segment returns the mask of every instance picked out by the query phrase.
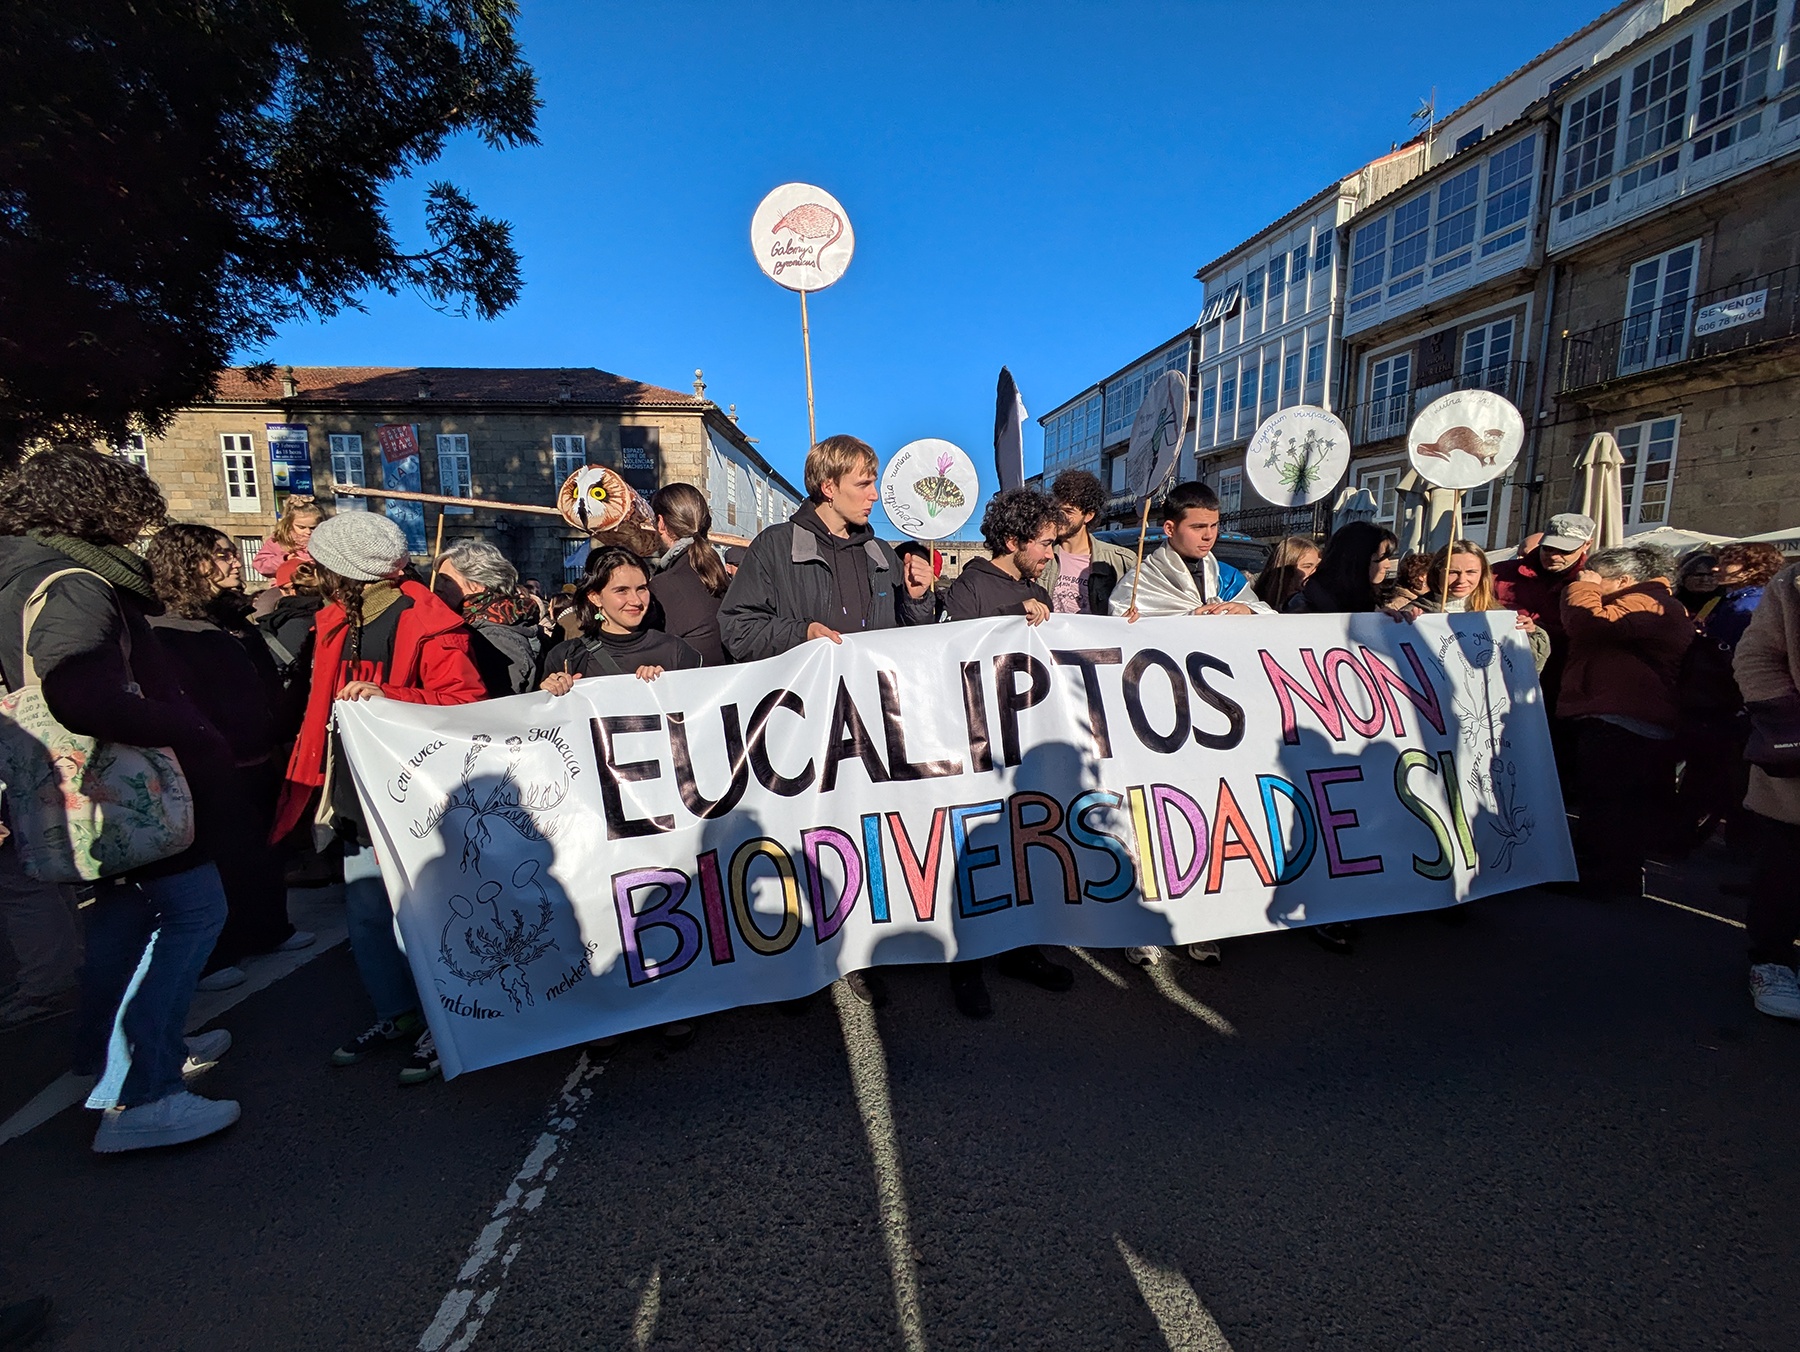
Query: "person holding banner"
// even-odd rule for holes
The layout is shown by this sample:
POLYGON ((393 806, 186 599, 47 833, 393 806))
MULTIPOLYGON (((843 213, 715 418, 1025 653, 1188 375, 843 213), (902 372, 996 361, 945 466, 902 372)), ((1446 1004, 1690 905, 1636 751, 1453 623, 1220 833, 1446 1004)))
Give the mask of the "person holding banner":
POLYGON ((914 558, 903 565, 891 547, 876 537, 868 518, 878 498, 879 461, 868 444, 852 436, 837 434, 817 444, 808 452, 803 475, 809 499, 791 519, 765 529, 753 541, 725 596, 718 618, 725 649, 740 663, 770 658, 816 638, 841 643, 843 634, 930 623, 935 619, 930 566, 914 558))
POLYGON ((581 622, 581 636, 558 644, 546 657, 541 689, 555 695, 566 695, 577 679, 629 674, 650 682, 668 670, 692 669, 704 665, 701 654, 680 637, 644 626, 652 600, 647 566, 639 556, 622 547, 607 547, 590 552, 576 604, 581 622))
POLYGON ((1090 527, 1106 504, 1106 494, 1096 475, 1084 470, 1065 470, 1051 484, 1050 496, 1061 518, 1054 554, 1039 580, 1057 613, 1110 615, 1110 600, 1120 580, 1131 572, 1135 559, 1131 551, 1092 536, 1090 527))
POLYGON ((1246 575, 1220 560, 1212 552, 1219 533, 1220 507, 1216 492, 1202 482, 1192 481, 1176 485, 1164 499, 1162 512, 1165 543, 1144 560, 1140 577, 1135 569, 1122 578, 1111 599, 1111 612, 1133 621, 1140 616, 1246 614, 1273 614, 1269 607, 1256 595, 1246 575))
POLYGON ((362 809, 331 722, 334 701, 385 698, 438 706, 472 703, 485 698, 486 688, 470 654, 470 636, 460 617, 422 583, 401 578, 410 561, 403 529, 383 514, 350 513, 329 518, 314 531, 309 544, 326 603, 316 616, 313 673, 305 717, 289 763, 271 841, 280 841, 313 810, 314 834, 343 841, 346 917, 353 956, 375 1008, 376 1022, 332 1053, 333 1064, 347 1067, 387 1044, 417 1036, 413 1051, 399 1078, 402 1084, 423 1083, 440 1073, 435 1043, 424 1023, 410 967, 396 940, 393 911, 379 871, 362 809))
MULTIPOLYGON (((971 559, 951 588, 946 601, 951 621, 1023 615, 1031 626, 1041 625, 1051 615, 1049 595, 1034 582, 1051 560, 1061 515, 1049 499, 1032 490, 1018 489, 998 493, 988 504, 980 527, 992 560, 971 559)), ((1028 945, 1000 954, 995 960, 998 971, 1056 993, 1072 988, 1073 972, 1046 959, 1035 945, 1028 945)), ((969 1018, 987 1018, 993 1013, 979 958, 950 963, 950 980, 953 997, 959 1011, 969 1018)))
POLYGON ((1379 588, 1397 568, 1398 541, 1393 532, 1372 522, 1358 521, 1346 523, 1329 538, 1318 568, 1284 608, 1284 614, 1365 613, 1381 610, 1379 588))

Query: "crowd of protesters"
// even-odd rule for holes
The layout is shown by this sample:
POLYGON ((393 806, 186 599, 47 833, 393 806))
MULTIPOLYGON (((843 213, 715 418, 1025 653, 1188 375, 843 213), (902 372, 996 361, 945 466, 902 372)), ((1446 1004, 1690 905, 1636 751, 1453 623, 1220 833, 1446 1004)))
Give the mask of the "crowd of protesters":
MULTIPOLYGON (((0 848, 0 914, 17 957, 17 984, 0 1005, 0 1026, 76 1013, 76 1071, 99 1077, 121 1032, 130 1060, 93 1144, 102 1153, 193 1141, 235 1122, 239 1106, 194 1095, 185 1080, 230 1045, 226 1032, 183 1037, 193 993, 242 983, 244 960, 313 943, 287 916, 287 885, 341 878, 350 946, 374 1019, 330 1054, 343 1067, 396 1047, 402 1085, 436 1078, 438 1057, 331 718, 334 701, 382 698, 448 706, 538 690, 563 696, 582 678, 626 675, 650 682, 668 671, 773 657, 809 641, 905 626, 1019 615, 1035 627, 1059 613, 1143 617, 1378 613, 1399 624, 1430 614, 1510 610, 1529 641, 1566 795, 1575 810, 1579 878, 1564 890, 1596 900, 1639 895, 1649 854, 1694 848, 1722 828, 1760 861, 1750 894, 1751 996, 1764 1013, 1800 1020, 1792 947, 1800 932, 1800 572, 1769 545, 1735 544, 1677 560, 1648 545, 1595 549, 1593 521, 1562 513, 1505 563, 1465 538, 1404 559, 1393 531, 1351 521, 1324 540, 1281 540, 1253 578, 1218 556, 1220 502, 1204 483, 1179 483, 1160 501, 1160 542, 1140 559, 1093 533, 1107 495, 1092 473, 1064 471, 1044 494, 1023 488, 996 495, 981 521, 987 552, 942 586, 929 548, 883 542, 870 526, 879 465, 865 442, 835 435, 807 455, 805 505, 740 550, 716 546, 706 497, 686 483, 661 488, 650 501, 660 555, 596 546, 567 594, 543 599, 492 544, 456 541, 421 575, 397 526, 380 512, 327 513, 308 498, 292 497, 254 567, 273 582, 252 600, 233 540, 208 526, 170 522, 157 486, 127 460, 66 448, 37 453, 0 481, 0 673, 12 692, 33 685, 70 734, 175 753, 193 800, 194 843, 182 853, 82 888, 32 878, 15 844, 0 848)), ((993 970, 1053 992, 1071 988, 1072 972, 1031 945, 993 958, 993 970)), ((952 1001, 972 1019, 992 1013, 982 960, 948 964, 952 1001)), ((1308 933, 1327 950, 1353 952, 1354 925, 1315 925, 1308 933)), ((873 969, 844 978, 856 998, 880 1006, 887 992, 873 969)), ((685 1022, 659 1030, 671 1048, 693 1038, 685 1022)), ((1187 957, 1217 964, 1218 944, 1189 944, 1187 957)), ((1162 948, 1128 950, 1140 966, 1167 960, 1162 948)))

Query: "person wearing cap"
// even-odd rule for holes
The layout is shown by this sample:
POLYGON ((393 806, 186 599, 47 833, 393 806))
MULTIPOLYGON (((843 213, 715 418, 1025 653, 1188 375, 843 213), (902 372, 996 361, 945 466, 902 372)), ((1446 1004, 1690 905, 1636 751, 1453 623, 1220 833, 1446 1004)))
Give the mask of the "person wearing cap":
POLYGON ((421 1083, 439 1074, 435 1043, 425 1027, 411 970, 395 939, 393 915, 336 733, 329 729, 333 701, 385 698, 432 705, 459 705, 481 700, 487 691, 470 654, 470 634, 459 616, 425 586, 401 577, 409 562, 404 532, 384 514, 346 513, 325 520, 308 542, 325 603, 315 621, 311 687, 302 726, 290 759, 271 839, 278 842, 303 821, 310 820, 320 847, 334 837, 343 844, 346 916, 353 955, 375 1009, 375 1023, 332 1053, 334 1065, 353 1065, 381 1047, 412 1037, 416 1045, 400 1077, 401 1084, 421 1083))
POLYGON ((1549 655, 1540 673, 1540 684, 1551 732, 1553 749, 1566 797, 1573 794, 1574 729, 1564 725, 1559 714, 1559 692, 1568 653, 1568 641, 1563 622, 1563 593, 1585 565, 1597 529, 1592 518, 1575 513, 1555 514, 1536 546, 1492 567, 1493 592, 1500 608, 1514 610, 1530 619, 1549 636, 1549 655))

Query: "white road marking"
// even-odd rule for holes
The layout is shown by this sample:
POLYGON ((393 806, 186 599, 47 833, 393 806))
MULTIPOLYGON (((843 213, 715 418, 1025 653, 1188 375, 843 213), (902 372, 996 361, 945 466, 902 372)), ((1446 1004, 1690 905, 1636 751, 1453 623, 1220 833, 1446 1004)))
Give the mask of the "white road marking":
POLYGON ((884 1050, 873 1012, 854 996, 841 979, 830 986, 842 1026, 853 1087, 873 1163, 882 1233, 889 1264, 899 1325, 906 1352, 925 1352, 926 1344, 899 1147, 894 1126, 884 1050))
MULTIPOLYGON (((239 963, 248 978, 243 984, 222 992, 197 992, 192 1001, 184 1031, 191 1034, 247 998, 263 990, 347 939, 340 887, 290 890, 289 915, 298 928, 315 932, 316 942, 306 949, 258 956, 239 963)), ((23 1135, 86 1099, 97 1078, 64 1073, 0 1125, 0 1144, 23 1135)))
POLYGON ((1115 1242, 1159 1328, 1171 1352, 1232 1352, 1231 1346, 1218 1325, 1196 1295, 1191 1285, 1179 1269, 1158 1267, 1135 1253, 1120 1235, 1115 1234, 1115 1242))
POLYGON ((550 1162, 567 1144, 594 1092, 586 1082, 601 1074, 603 1067, 592 1062, 584 1049, 549 1110, 546 1125, 470 1248, 456 1279, 418 1343, 421 1352, 468 1352, 499 1295, 500 1287, 522 1247, 520 1215, 537 1211, 559 1167, 550 1162), (499 1254, 499 1265, 483 1290, 477 1282, 499 1254), (512 1240, 502 1255, 499 1249, 509 1234, 512 1240))
POLYGON ((654 1264, 646 1283, 633 1324, 634 1352, 644 1352, 650 1345, 660 1308, 660 1265, 654 1264))

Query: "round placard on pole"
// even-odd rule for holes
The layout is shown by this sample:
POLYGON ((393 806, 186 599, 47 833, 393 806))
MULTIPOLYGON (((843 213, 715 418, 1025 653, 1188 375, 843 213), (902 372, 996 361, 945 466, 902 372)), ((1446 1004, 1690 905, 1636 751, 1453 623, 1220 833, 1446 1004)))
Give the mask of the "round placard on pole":
POLYGON ((893 455, 882 474, 880 501, 891 523, 905 534, 918 540, 951 539, 969 518, 979 497, 979 477, 973 461, 963 450, 946 440, 931 438, 910 442, 893 455))
POLYGON ((1422 477, 1438 487, 1460 491, 1479 487, 1503 475, 1514 464, 1524 441, 1523 417, 1512 403, 1500 395, 1482 388, 1450 392, 1434 401, 1419 413, 1407 435, 1409 461, 1422 477))
POLYGON ((1133 421, 1126 459, 1126 487, 1136 497, 1144 499, 1158 491, 1175 469, 1185 430, 1188 406, 1188 389, 1185 375, 1179 371, 1168 371, 1148 386, 1133 421))
POLYGON ((761 201, 753 215, 750 232, 752 248, 760 267, 773 281, 787 289, 804 293, 828 288, 844 275, 854 252, 855 236, 847 214, 835 197, 821 188, 803 183, 788 183, 775 188, 761 201))
POLYGON ((1281 507, 1301 507, 1322 499, 1334 489, 1347 467, 1351 442, 1344 424, 1331 412, 1315 406, 1299 405, 1278 411, 1262 423, 1246 450, 1246 469, 1252 487, 1264 500, 1281 507))

